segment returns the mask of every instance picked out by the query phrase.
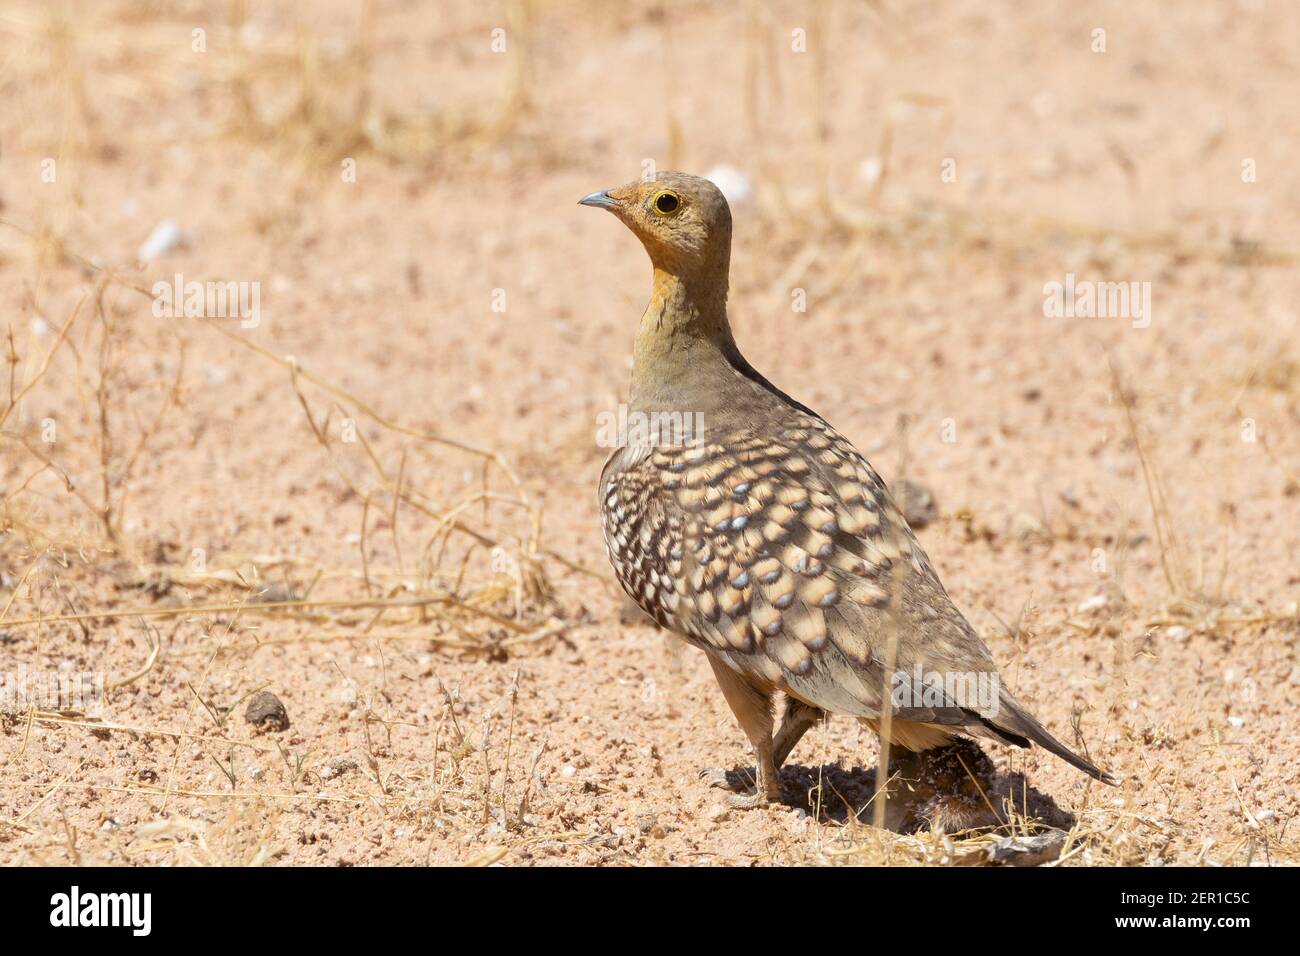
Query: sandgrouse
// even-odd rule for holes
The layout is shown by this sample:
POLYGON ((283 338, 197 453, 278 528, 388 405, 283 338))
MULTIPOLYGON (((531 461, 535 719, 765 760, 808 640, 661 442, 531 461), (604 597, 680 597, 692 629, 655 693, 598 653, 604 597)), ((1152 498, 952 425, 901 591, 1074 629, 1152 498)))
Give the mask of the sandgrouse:
POLYGON ((807 729, 830 712, 856 716, 879 732, 883 701, 889 693, 892 744, 914 754, 958 746, 963 735, 990 738, 1027 748, 1032 740, 1098 780, 1115 781, 1053 737, 999 682, 993 706, 979 709, 947 692, 958 685, 931 675, 997 675, 996 666, 982 640, 955 607, 880 477, 860 453, 819 415, 778 389, 751 366, 737 348, 726 314, 732 219, 726 199, 709 180, 677 172, 659 172, 655 177, 584 197, 579 203, 611 211, 641 240, 653 264, 653 291, 636 336, 629 411, 641 422, 702 422, 702 433, 681 442, 659 430, 629 441, 608 458, 599 483, 599 500, 608 555, 623 589, 656 621, 704 651, 731 708, 755 750, 757 781, 753 794, 732 796, 735 806, 753 806, 780 800, 778 769, 807 729), (774 737, 773 700, 778 691, 787 698, 781 725, 774 737), (892 641, 894 670, 885 674, 892 641))

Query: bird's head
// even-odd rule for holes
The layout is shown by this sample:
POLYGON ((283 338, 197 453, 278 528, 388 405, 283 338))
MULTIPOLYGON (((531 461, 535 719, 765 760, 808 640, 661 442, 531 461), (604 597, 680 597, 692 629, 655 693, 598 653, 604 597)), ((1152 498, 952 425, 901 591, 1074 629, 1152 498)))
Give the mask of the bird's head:
POLYGON ((652 179, 638 180, 618 188, 590 194, 579 200, 580 204, 610 210, 640 239, 656 268, 685 280, 698 279, 726 283, 732 227, 729 207, 721 191, 707 179, 679 172, 660 172, 652 179))

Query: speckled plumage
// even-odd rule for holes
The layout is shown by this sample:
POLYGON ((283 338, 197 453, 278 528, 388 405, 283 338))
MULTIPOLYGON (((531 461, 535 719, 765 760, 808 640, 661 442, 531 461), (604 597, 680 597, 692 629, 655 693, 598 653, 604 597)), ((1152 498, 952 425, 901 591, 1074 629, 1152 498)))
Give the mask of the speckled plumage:
MULTIPOLYGON (((888 644, 895 637, 895 673, 932 672, 997 673, 989 651, 952 602, 883 482, 865 458, 821 417, 777 389, 750 366, 735 345, 725 313, 731 222, 726 202, 710 182, 678 173, 661 173, 656 179, 588 197, 583 202, 611 209, 641 238, 655 267, 652 297, 638 331, 630 408, 643 415, 695 416, 704 430, 681 443, 662 433, 653 441, 634 441, 611 454, 600 478, 599 499, 609 557, 623 589, 656 621, 704 651, 758 756, 759 788, 751 803, 775 797, 775 771, 803 731, 825 712, 853 715, 873 724, 881 715, 888 644), (770 699, 779 690, 794 702, 773 745, 770 699)), ((915 751, 942 745, 961 732, 1026 746, 1033 739, 1100 780, 1106 776, 1054 739, 1003 689, 996 714, 987 717, 949 699, 893 708, 893 743, 915 751)))

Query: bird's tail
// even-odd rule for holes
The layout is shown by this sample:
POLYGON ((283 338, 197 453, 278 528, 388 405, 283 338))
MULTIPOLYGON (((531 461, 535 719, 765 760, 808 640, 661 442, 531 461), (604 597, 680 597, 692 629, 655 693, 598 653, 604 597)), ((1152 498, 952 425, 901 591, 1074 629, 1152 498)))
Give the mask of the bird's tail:
POLYGON ((982 718, 984 725, 1002 740, 1020 747, 1029 747, 1031 741, 1035 743, 1101 782, 1114 786, 1119 785, 1119 780, 1072 751, 1055 737, 1012 697, 1004 690, 1000 695, 998 712, 995 716, 982 718))

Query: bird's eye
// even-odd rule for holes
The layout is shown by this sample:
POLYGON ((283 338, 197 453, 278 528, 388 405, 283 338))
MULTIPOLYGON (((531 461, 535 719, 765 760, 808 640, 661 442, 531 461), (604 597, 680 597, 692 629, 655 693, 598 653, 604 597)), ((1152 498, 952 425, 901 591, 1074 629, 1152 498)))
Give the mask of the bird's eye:
POLYGON ((669 216, 678 211, 680 204, 680 200, 677 194, 671 191, 664 191, 657 194, 653 201, 653 207, 656 213, 661 216, 669 216))

